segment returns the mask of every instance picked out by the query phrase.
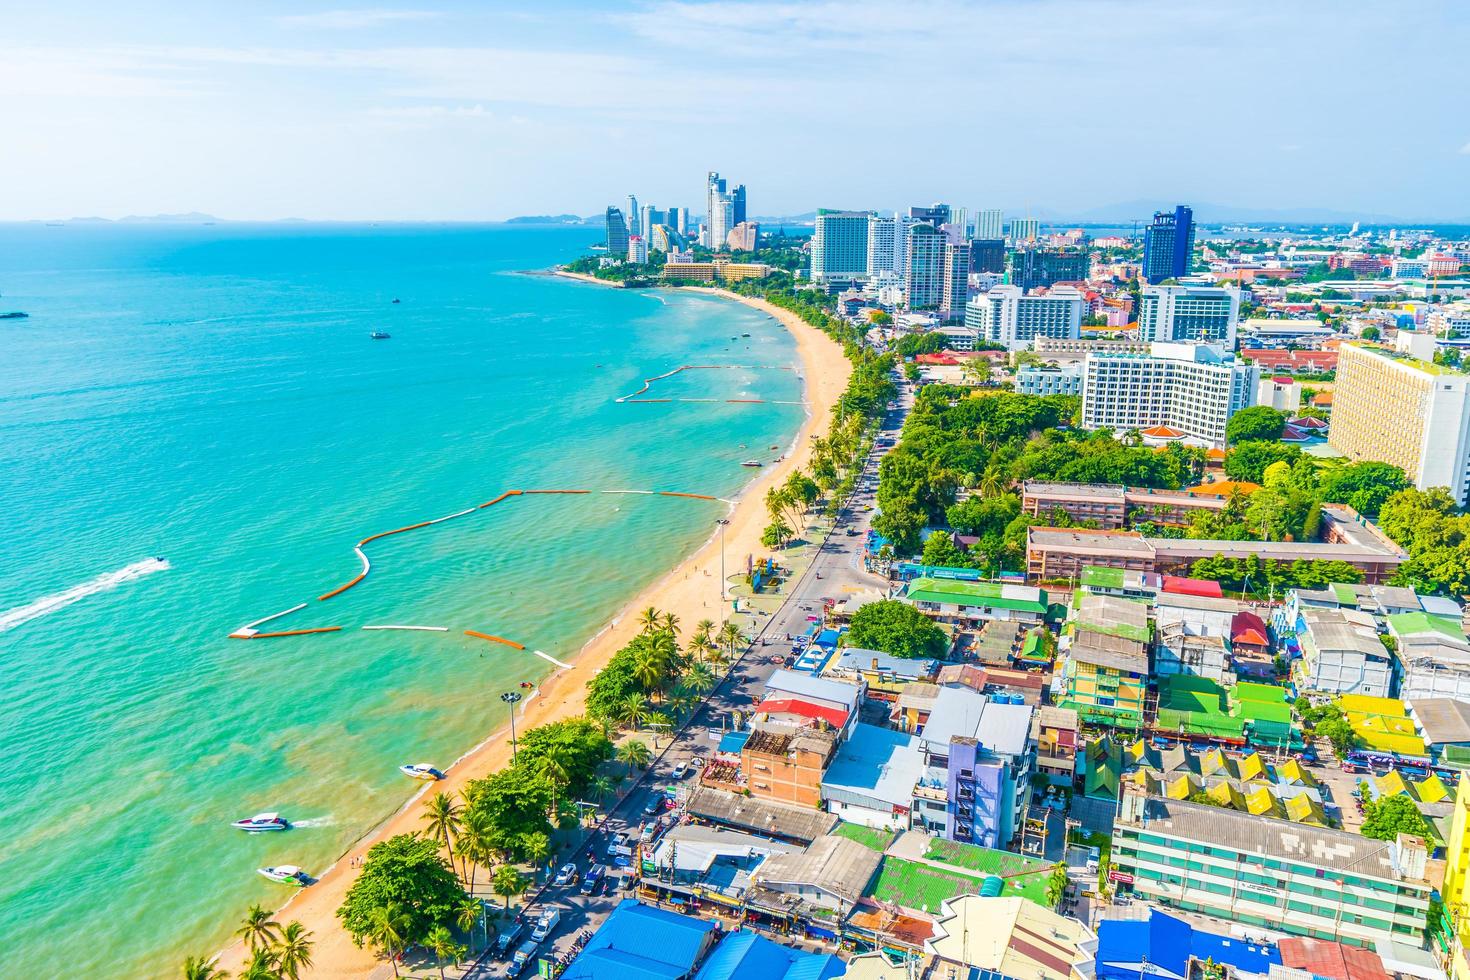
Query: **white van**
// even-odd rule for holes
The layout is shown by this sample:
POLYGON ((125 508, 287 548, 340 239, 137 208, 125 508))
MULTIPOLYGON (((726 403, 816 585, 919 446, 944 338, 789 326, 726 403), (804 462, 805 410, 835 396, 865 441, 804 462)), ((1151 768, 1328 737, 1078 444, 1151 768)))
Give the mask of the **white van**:
POLYGON ((537 923, 531 934, 532 942, 539 944, 551 936, 560 922, 561 912, 557 909, 551 909, 545 913, 537 923))

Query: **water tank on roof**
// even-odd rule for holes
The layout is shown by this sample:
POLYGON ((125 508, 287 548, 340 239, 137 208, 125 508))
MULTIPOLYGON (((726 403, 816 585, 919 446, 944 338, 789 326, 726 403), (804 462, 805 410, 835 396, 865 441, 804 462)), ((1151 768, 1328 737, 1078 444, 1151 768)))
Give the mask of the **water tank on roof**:
POLYGON ((1004 882, 1002 878, 993 875, 986 877, 982 884, 980 891, 981 897, 1000 897, 1004 888, 1004 882))

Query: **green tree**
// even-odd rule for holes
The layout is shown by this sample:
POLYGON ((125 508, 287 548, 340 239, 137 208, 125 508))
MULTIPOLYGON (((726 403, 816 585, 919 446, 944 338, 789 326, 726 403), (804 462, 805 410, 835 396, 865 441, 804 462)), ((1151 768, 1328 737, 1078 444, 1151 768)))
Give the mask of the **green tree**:
POLYGON ((257 903, 250 906, 240 927, 236 930, 235 935, 244 941, 251 950, 268 950, 278 937, 281 924, 272 918, 272 914, 257 903))
POLYGON ((854 615, 844 641, 847 645, 880 651, 901 657, 912 658, 928 657, 941 658, 948 651, 950 643, 948 635, 930 619, 913 607, 900 601, 890 599, 871 603, 861 608, 854 615))
POLYGON ((441 791, 426 800, 424 818, 432 834, 442 842, 446 853, 452 856, 454 852, 454 836, 461 830, 463 806, 446 793, 441 791))
POLYGON ((963 567, 968 564, 964 556, 959 550, 950 534, 944 531, 934 531, 924 544, 921 560, 923 564, 933 566, 963 567))
POLYGON ((630 777, 635 769, 642 769, 647 767, 651 761, 652 753, 646 743, 634 738, 625 742, 617 748, 616 753, 618 761, 624 764, 630 777))
POLYGON ((1401 833, 1423 837, 1429 836, 1429 827, 1412 799, 1403 794, 1364 801, 1365 820, 1360 832, 1365 837, 1381 840, 1393 840, 1401 833))
POLYGON ((467 950, 465 946, 457 943, 447 927, 440 925, 430 930, 424 944, 428 950, 434 954, 441 979, 444 979, 444 963, 446 959, 452 961, 457 965, 467 950))
POLYGON ((761 543, 766 549, 774 550, 783 549, 792 536, 792 529, 782 518, 778 517, 768 524, 762 533, 761 543))
POLYGON ((275 964, 269 950, 261 948, 252 951, 244 969, 239 975, 238 980, 281 980, 281 976, 276 969, 275 964))
POLYGON ((1247 441, 1230 450, 1225 463, 1226 473, 1232 480, 1259 483, 1263 483, 1265 467, 1281 459, 1294 465, 1302 457, 1301 450, 1295 446, 1269 442, 1255 442, 1247 441))
POLYGON ((435 924, 447 924, 466 894, 453 871, 439 852, 437 841, 405 833, 376 844, 369 850, 361 870, 337 913, 345 928, 359 946, 384 922, 383 914, 391 911, 400 942, 421 943, 435 924))
POLYGON ((1226 439, 1232 445, 1244 442, 1255 441, 1273 442, 1279 439, 1283 433, 1286 421, 1286 414, 1266 406, 1255 406, 1237 411, 1228 421, 1226 427, 1226 439))
POLYGON ((300 922, 292 920, 284 927, 279 938, 273 945, 271 951, 276 968, 285 980, 299 980, 302 971, 310 968, 312 964, 311 951, 313 946, 312 935, 300 922))
POLYGON ((470 949, 473 950, 475 931, 484 923, 485 909, 479 900, 466 897, 456 908, 454 918, 456 927, 470 939, 470 949))
POLYGON ((1068 878, 1066 865, 1059 863, 1053 867, 1049 876, 1045 895, 1047 907, 1054 908, 1060 904, 1065 894, 1068 883, 1068 878))
POLYGON ((212 958, 190 956, 186 958, 182 970, 182 980, 227 980, 228 973, 219 969, 212 958))
MULTIPOLYGON (((399 976, 397 956, 409 943, 407 936, 412 920, 408 912, 395 901, 372 908, 364 923, 363 937, 390 961, 395 977, 399 976)), ((354 942, 359 941, 354 933, 354 942)))
POLYGON ((1317 723, 1314 727, 1314 732, 1317 736, 1325 738, 1332 744, 1334 751, 1340 754, 1344 754, 1356 748, 1360 740, 1350 723, 1340 716, 1328 718, 1317 723))
POLYGON ((506 910, 508 909, 512 898, 525 892, 529 886, 529 880, 523 875, 513 865, 503 864, 495 870, 492 880, 492 890, 498 895, 504 898, 506 910))

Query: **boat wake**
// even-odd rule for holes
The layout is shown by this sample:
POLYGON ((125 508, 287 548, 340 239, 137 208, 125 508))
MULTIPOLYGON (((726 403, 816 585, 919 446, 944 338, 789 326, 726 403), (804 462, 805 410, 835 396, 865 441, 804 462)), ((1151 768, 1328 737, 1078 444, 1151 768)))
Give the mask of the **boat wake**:
POLYGON ((111 590, 128 582, 152 573, 169 569, 170 565, 165 559, 154 558, 133 563, 62 591, 0 613, 0 633, 13 629, 35 619, 57 611, 95 594, 111 590))
POLYGON ((335 822, 331 816, 325 816, 321 817, 292 821, 292 827, 300 829, 304 829, 326 827, 334 825, 335 822))

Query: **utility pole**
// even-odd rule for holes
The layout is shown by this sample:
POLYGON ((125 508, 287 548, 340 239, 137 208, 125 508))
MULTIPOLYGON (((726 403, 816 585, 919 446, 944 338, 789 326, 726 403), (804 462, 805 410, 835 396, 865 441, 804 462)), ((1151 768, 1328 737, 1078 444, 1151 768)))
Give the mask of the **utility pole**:
POLYGON ((722 611, 726 596, 725 542, 725 530, 731 521, 723 518, 717 520, 720 538, 720 602, 722 611))
POLYGON ((510 721, 512 740, 513 764, 516 760, 517 754, 517 741, 515 727, 516 706, 522 699, 522 695, 518 692, 503 692, 500 699, 510 707, 510 721))

